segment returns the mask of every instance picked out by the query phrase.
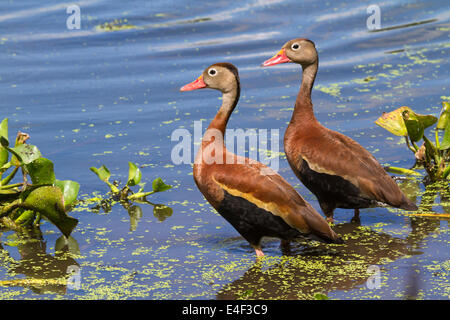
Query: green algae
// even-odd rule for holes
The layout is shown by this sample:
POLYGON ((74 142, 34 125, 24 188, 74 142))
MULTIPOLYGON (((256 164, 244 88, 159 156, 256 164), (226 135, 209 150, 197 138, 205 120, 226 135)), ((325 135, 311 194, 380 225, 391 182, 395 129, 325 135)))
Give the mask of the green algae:
MULTIPOLYGON (((343 101, 342 91, 348 88, 360 92, 372 92, 374 84, 382 82, 380 89, 384 92, 380 94, 372 94, 369 99, 383 101, 387 98, 395 95, 390 90, 395 90, 398 94, 404 94, 403 89, 418 86, 411 81, 411 77, 417 74, 417 67, 425 67, 439 69, 440 63, 444 62, 443 58, 431 59, 427 56, 440 51, 448 45, 444 43, 431 48, 414 49, 409 46, 395 52, 389 52, 392 54, 397 54, 402 59, 408 61, 405 63, 387 64, 383 63, 376 63, 360 64, 355 66, 353 70, 367 74, 362 77, 357 77, 349 80, 326 84, 317 83, 313 89, 318 90, 335 98, 339 101, 343 101), (394 81, 398 84, 392 87, 394 81)), ((418 79, 422 76, 418 74, 418 79)))
MULTIPOLYGON (((301 241, 294 245, 294 256, 268 256, 256 262, 251 251, 236 255, 225 249, 236 245, 236 239, 216 249, 203 245, 195 231, 191 240, 176 237, 161 243, 156 242, 150 245, 137 245, 129 256, 126 252, 136 237, 115 239, 112 230, 107 227, 86 228, 80 225, 85 237, 90 238, 97 248, 86 251, 78 258, 82 273, 81 287, 77 290, 68 290, 63 296, 59 290, 48 297, 60 299, 67 297, 79 299, 188 299, 196 298, 241 299, 316 299, 318 293, 332 298, 332 292, 355 289, 360 291, 359 297, 377 299, 377 291, 365 289, 365 284, 369 276, 368 267, 375 264, 381 267, 388 267, 397 260, 409 256, 408 241, 388 235, 382 231, 390 225, 386 223, 378 223, 373 227, 360 227, 350 224, 337 225, 336 230, 343 235, 347 242, 344 247, 336 245, 328 246, 321 244, 301 241), (175 247, 186 244, 185 254, 175 258, 169 254, 175 247), (122 252, 123 257, 117 260, 104 261, 113 252, 122 252)), ((26 281, 9 281, 9 285, 15 285, 7 296, 17 298, 26 293, 21 287, 39 286, 47 290, 64 279, 60 277, 40 282, 39 278, 26 281)), ((448 272, 448 262, 437 262, 425 267, 440 285, 445 283, 448 272)), ((426 236, 423 228, 415 231, 422 239, 426 236)), ((449 294, 444 288, 439 294, 449 294)), ((181 228, 175 228, 170 232, 177 232, 181 228)), ((270 244, 272 240, 266 240, 265 245, 270 244)), ((383 283, 386 276, 383 271, 383 283)))
POLYGON ((97 25, 95 28, 97 31, 110 32, 126 30, 134 29, 138 29, 139 27, 129 23, 127 19, 116 19, 110 22, 106 22, 100 25, 97 25))

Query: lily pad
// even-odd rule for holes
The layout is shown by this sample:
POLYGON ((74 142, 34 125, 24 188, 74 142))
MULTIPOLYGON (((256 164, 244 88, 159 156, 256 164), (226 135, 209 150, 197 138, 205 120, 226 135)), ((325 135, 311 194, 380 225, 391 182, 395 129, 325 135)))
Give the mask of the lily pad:
POLYGON ((23 208, 39 212, 51 222, 67 237, 69 236, 78 223, 78 220, 67 215, 64 209, 63 198, 63 194, 60 188, 52 186, 42 186, 31 191, 20 206, 23 208))

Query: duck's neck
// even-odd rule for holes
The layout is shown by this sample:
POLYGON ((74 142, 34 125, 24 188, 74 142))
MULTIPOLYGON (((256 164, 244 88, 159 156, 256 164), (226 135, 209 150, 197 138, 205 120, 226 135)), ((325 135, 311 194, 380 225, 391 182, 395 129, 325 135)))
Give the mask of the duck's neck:
POLYGON ((208 128, 209 129, 215 129, 220 131, 223 137, 224 137, 227 124, 230 117, 232 113, 238 102, 240 95, 240 86, 238 82, 236 82, 232 89, 228 91, 223 93, 222 98, 222 104, 214 119, 213 119, 208 128))
POLYGON ((306 66, 302 66, 302 79, 300 89, 296 100, 294 109, 293 114, 291 119, 291 123, 298 122, 312 121, 316 121, 313 110, 313 107, 311 99, 311 94, 317 72, 318 68, 318 60, 314 63, 306 66))

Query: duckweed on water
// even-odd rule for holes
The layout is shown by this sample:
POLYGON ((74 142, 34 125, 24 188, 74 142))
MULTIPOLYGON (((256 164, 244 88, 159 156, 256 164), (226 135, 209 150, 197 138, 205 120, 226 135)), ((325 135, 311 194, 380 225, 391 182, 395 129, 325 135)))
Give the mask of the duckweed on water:
MULTIPOLYGON (((233 255, 233 248, 245 243, 239 238, 220 243, 218 250, 205 245, 200 226, 190 231, 190 238, 183 238, 180 228, 171 229, 172 236, 164 243, 146 240, 145 244, 130 234, 129 238, 114 239, 114 233, 107 227, 94 228, 82 225, 79 230, 89 247, 82 250, 83 255, 76 258, 81 269, 82 281, 79 289, 68 290, 63 294, 55 289, 55 285, 64 287, 61 276, 44 281, 34 278, 29 281, 16 281, 16 273, 11 273, 12 280, 7 283, 9 287, 8 297, 19 297, 27 292, 19 287, 34 288, 38 286, 47 293, 52 292, 47 298, 108 299, 186 299, 199 297, 203 298, 252 299, 316 299, 319 293, 331 298, 336 290, 349 290, 349 294, 359 293, 357 297, 377 298, 377 290, 367 290, 366 282, 371 275, 368 270, 369 265, 381 266, 383 283, 387 281, 386 272, 395 268, 396 261, 412 259, 411 245, 421 243, 435 228, 431 220, 420 218, 406 237, 396 237, 383 232, 389 225, 385 223, 376 225, 376 231, 368 227, 359 227, 353 224, 338 224, 335 229, 347 241, 345 246, 326 246, 322 244, 301 241, 293 245, 292 256, 267 256, 256 263, 250 249, 233 255), (178 247, 185 253, 174 258, 168 254, 178 247), (109 259, 112 253, 117 259, 109 259)), ((448 297, 448 260, 425 266, 425 271, 436 285, 442 288, 432 293, 448 297)), ((265 246, 277 248, 278 242, 266 239, 265 246)), ((17 264, 7 257, 1 259, 3 265, 17 264)), ((40 263, 28 264, 29 270, 36 270, 40 263)), ((68 263, 69 256, 59 261, 68 263)))
POLYGON ((103 24, 96 26, 96 30, 109 32, 125 30, 133 29, 137 29, 138 27, 134 25, 130 24, 129 24, 127 19, 116 19, 110 22, 106 22, 103 24))

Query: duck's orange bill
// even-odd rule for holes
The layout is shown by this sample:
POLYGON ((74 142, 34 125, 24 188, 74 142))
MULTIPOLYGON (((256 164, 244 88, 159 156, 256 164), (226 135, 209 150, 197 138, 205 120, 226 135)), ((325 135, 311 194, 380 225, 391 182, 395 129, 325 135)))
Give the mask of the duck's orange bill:
POLYGON ((264 67, 271 66, 283 63, 291 62, 291 61, 287 56, 285 52, 285 49, 281 49, 276 55, 269 59, 265 61, 262 65, 264 67))
POLYGON ((190 83, 185 85, 181 88, 180 87, 180 91, 189 91, 204 88, 207 86, 203 80, 203 75, 202 75, 199 77, 194 81, 190 83))

